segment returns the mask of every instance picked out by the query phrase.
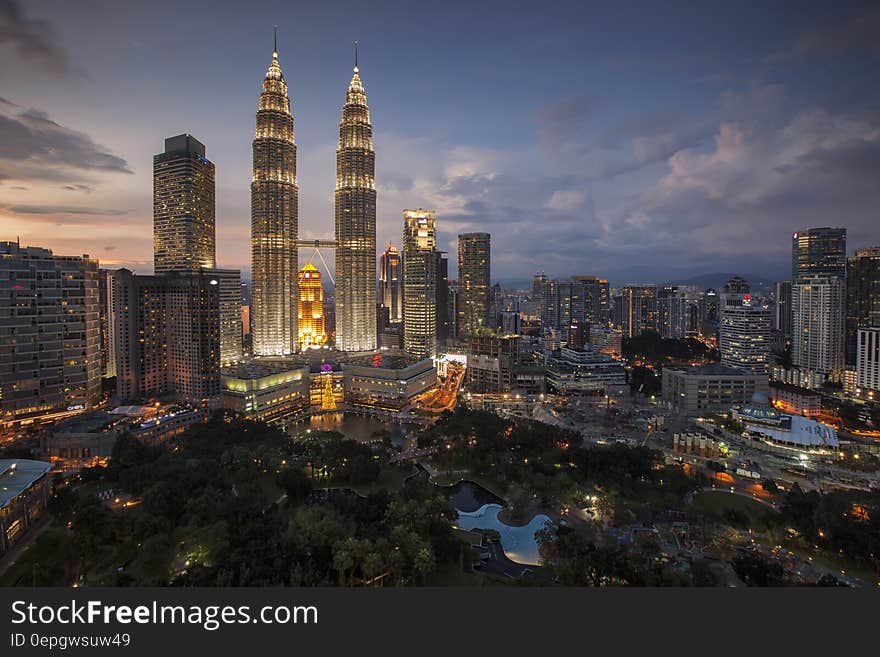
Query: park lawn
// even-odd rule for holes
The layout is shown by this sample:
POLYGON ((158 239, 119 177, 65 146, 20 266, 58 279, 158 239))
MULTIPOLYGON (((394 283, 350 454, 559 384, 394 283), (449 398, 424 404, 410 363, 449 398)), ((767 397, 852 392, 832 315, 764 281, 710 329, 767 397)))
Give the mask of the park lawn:
POLYGON ((743 496, 723 491, 701 491, 694 496, 692 506, 694 510, 723 520, 726 513, 731 512, 742 516, 744 520, 756 527, 763 528, 774 525, 773 518, 777 515, 775 511, 758 502, 743 496))
POLYGON ((67 561, 64 555, 69 552, 68 547, 69 538, 62 529, 49 528, 42 534, 25 550, 14 564, 0 578, 0 586, 6 587, 17 586, 67 586, 67 561))

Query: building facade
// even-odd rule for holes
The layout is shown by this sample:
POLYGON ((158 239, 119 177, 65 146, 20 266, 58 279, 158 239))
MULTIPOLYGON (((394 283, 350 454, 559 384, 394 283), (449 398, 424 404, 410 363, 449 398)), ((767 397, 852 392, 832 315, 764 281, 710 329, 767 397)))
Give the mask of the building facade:
POLYGON ((111 313, 116 343, 117 377, 117 395, 122 400, 143 400, 156 396, 172 395, 177 399, 197 407, 217 408, 220 402, 221 330, 219 280, 208 271, 171 273, 157 276, 136 276, 127 269, 111 272, 114 303, 111 313))
POLYGON ((719 348, 722 364, 729 367, 767 375, 770 367, 771 347, 771 330, 772 314, 769 308, 765 308, 754 301, 750 293, 750 286, 746 281, 738 277, 734 277, 725 283, 720 297, 719 348))
POLYGON ((200 268, 214 268, 216 264, 215 223, 215 166, 205 157, 205 145, 187 133, 165 139, 165 151, 153 157, 153 194, 154 272, 159 273, 174 271, 194 271, 200 268))
POLYGON ((100 400, 102 371, 99 285, 100 281, 98 263, 87 256, 56 256, 49 250, 36 247, 22 247, 16 242, 0 242, 0 423, 73 412, 90 408, 100 400))
POLYGON ((867 398, 880 400, 880 327, 858 329, 857 335, 857 350, 856 381, 857 393, 867 398))
POLYGON ((458 235, 458 314, 457 329, 460 336, 474 333, 481 327, 488 326, 489 318, 490 260, 490 235, 486 233, 467 233, 458 235))
POLYGON ((282 361, 262 360, 253 360, 223 369, 221 373, 221 383, 223 407, 243 414, 248 417, 269 423, 283 422, 296 417, 310 406, 310 374, 308 365, 298 365, 282 361))
POLYGON ((854 366, 857 361, 857 344, 858 330, 862 328, 880 327, 880 246, 858 250, 848 261, 846 288, 846 330, 845 361, 848 366, 854 366))
POLYGON ((766 395, 768 388, 767 376, 756 373, 732 368, 722 364, 712 364, 686 368, 664 368, 662 374, 662 400, 668 408, 682 414, 698 413, 708 411, 727 411, 734 405, 750 403, 756 392, 766 395))
POLYGON ((335 288, 336 310, 336 345, 341 350, 355 352, 375 350, 377 338, 376 317, 376 208, 375 163, 370 115, 365 92, 356 62, 342 110, 336 164, 337 177, 335 190, 336 272, 335 288))
POLYGON ((843 278, 836 276, 801 276, 792 288, 792 363, 799 370, 812 373, 817 379, 836 383, 841 382, 844 366, 845 283, 843 278))
POLYGON ((327 335, 325 326, 323 305, 324 299, 323 287, 320 273, 314 265, 308 263, 299 271, 298 325, 299 329, 299 347, 300 351, 312 348, 319 348, 327 342, 327 335))
POLYGON ((251 316, 254 356, 272 356, 291 354, 297 349, 298 195, 296 164, 297 150, 294 140, 294 119, 291 113, 287 86, 279 63, 277 47, 266 73, 256 118, 256 131, 253 143, 253 179, 251 185, 251 238, 253 283, 251 316))
POLYGON ((792 237, 792 284, 796 284, 801 277, 814 275, 846 277, 846 228, 819 227, 802 230, 795 232, 792 237))
POLYGON ((389 309, 389 322, 394 323, 402 321, 403 305, 403 272, 401 255, 398 249, 390 242, 379 258, 379 295, 380 303, 389 309))
POLYGON ((404 210, 403 255, 404 287, 404 350, 413 357, 425 358, 436 355, 437 315, 436 305, 437 277, 437 260, 435 222, 435 211, 418 209, 416 210, 404 210))

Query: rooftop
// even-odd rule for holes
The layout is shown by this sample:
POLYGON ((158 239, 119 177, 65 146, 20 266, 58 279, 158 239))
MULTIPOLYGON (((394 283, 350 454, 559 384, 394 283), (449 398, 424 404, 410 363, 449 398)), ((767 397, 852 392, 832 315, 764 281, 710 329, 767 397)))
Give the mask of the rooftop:
POLYGON ((688 367, 681 367, 665 368, 671 371, 675 371, 685 373, 686 375, 707 376, 756 376, 754 373, 744 370, 734 368, 718 363, 710 363, 710 364, 688 367))
POLYGON ((52 470, 54 464, 46 462, 26 459, 0 459, 0 508, 4 508, 16 497, 25 491, 34 483, 47 473, 52 470))

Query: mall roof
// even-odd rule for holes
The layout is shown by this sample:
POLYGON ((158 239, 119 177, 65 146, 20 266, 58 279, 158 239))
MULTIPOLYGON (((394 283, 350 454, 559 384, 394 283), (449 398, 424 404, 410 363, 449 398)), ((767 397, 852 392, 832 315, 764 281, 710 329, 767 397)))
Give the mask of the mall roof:
POLYGON ((0 459, 0 508, 4 508, 16 497, 22 493, 53 468, 53 463, 26 459, 0 459))

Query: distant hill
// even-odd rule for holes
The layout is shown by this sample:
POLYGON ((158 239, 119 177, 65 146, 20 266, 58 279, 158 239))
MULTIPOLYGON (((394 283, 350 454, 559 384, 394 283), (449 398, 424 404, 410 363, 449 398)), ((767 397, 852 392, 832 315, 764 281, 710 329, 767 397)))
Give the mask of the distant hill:
POLYGON ((753 289, 771 287, 775 282, 760 276, 755 276, 744 273, 712 273, 693 276, 685 279, 673 280, 673 284, 692 286, 703 288, 707 288, 720 289, 726 281, 735 276, 740 276, 750 283, 753 289))

